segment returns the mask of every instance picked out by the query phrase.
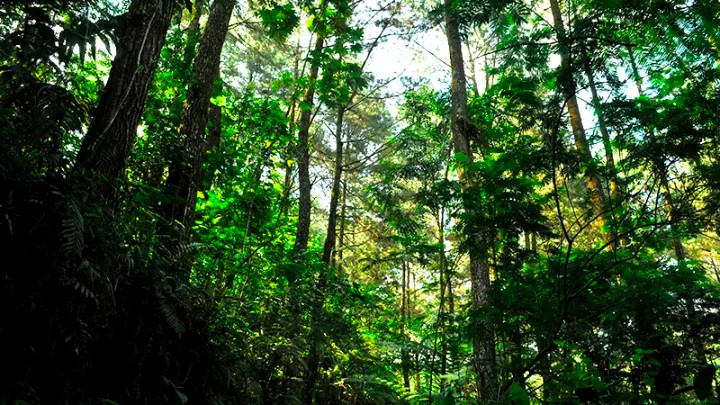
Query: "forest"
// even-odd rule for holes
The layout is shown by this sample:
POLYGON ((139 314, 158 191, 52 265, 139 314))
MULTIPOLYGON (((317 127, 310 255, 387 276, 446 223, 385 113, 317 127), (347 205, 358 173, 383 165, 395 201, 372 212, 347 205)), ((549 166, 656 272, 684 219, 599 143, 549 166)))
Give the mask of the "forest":
POLYGON ((720 1, 706 0, 0 0, 0 336, 0 404, 282 404, 719 404, 720 394, 720 1))

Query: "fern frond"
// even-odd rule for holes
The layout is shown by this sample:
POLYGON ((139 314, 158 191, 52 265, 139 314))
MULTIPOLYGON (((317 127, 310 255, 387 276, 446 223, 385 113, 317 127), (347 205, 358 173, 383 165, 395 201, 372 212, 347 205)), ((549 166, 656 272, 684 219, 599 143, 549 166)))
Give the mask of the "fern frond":
POLYGON ((62 221, 61 232, 62 241, 61 242, 61 247, 64 255, 69 258, 81 258, 84 247, 84 220, 77 201, 73 199, 69 199, 66 208, 66 215, 62 221))
POLYGON ((167 300, 167 299, 160 291, 156 291, 156 298, 157 296, 160 311, 165 321, 178 336, 182 335, 185 331, 185 326, 173 307, 167 300))

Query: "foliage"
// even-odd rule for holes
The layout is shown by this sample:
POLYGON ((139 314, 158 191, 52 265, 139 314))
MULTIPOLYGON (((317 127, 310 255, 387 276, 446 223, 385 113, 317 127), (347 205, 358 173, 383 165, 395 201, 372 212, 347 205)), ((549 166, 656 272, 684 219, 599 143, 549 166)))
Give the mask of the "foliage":
MULTIPOLYGON (((719 396, 720 274, 718 247, 720 168, 718 5, 713 2, 581 0, 555 2, 566 33, 561 33, 543 2, 452 1, 418 5, 406 0, 376 3, 335 0, 238 3, 211 96, 208 121, 199 146, 202 155, 195 219, 184 240, 163 228, 161 207, 174 199, 164 188, 171 167, 186 150, 178 135, 191 86, 198 83, 191 71, 211 3, 200 0, 177 7, 147 94, 116 94, 145 104, 126 157, 127 168, 113 186, 115 210, 85 202, 95 188, 77 162, 77 154, 108 90, 104 88, 122 51, 126 2, 61 0, 29 1, 5 0, 0 15, 0 252, 5 260, 0 275, 0 403, 475 404, 487 374, 473 367, 478 339, 488 339, 496 357, 483 359, 492 370, 493 396, 482 403, 716 403, 719 396), (469 79, 467 115, 453 118, 452 87, 433 76, 402 78, 402 96, 393 102, 394 84, 372 69, 384 42, 423 32, 420 42, 438 34, 435 27, 449 13, 459 21, 469 79), (313 200, 310 244, 300 258, 293 255, 299 208, 297 194, 298 128, 302 112, 310 114, 310 168, 313 200), (477 299, 470 258, 487 263, 488 295, 477 299), (459 121, 467 136, 469 153, 460 152, 452 140, 459 121), (336 226, 331 261, 322 260, 328 224, 336 226), (599 203, 588 189, 588 178, 598 178, 604 196, 599 203), (579 117, 568 108, 572 96, 580 101, 579 117), (315 91, 311 105, 299 100, 315 91), (579 119, 586 143, 577 137, 579 119)), ((132 0, 130 4, 152 6, 152 0, 132 0)), ((88 152, 104 156, 101 144, 88 152)))

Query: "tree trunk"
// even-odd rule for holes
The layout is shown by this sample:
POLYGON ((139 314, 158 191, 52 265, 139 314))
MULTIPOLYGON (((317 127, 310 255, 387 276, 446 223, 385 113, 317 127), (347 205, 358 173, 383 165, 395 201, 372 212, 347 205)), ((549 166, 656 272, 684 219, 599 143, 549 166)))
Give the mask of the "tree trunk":
MULTIPOLYGON (((408 298, 409 276, 405 260, 403 260, 402 265, 401 301, 401 328, 400 333, 403 339, 408 341, 406 333, 406 326, 408 319, 408 306, 409 302, 408 298)), ((401 362, 404 386, 409 392, 410 388, 410 373, 411 361, 410 354, 406 346, 406 342, 403 342, 403 346, 401 348, 401 362)))
POLYGON ((117 207, 117 196, 118 182, 124 178, 127 161, 136 137, 138 124, 144 109, 145 102, 172 17, 176 0, 134 0, 130 5, 127 15, 127 24, 122 34, 107 82, 92 121, 78 153, 74 176, 76 181, 84 178, 89 181, 87 202, 89 206, 98 205, 103 208, 106 214, 112 215, 117 207))
POLYGON ((631 46, 627 46, 629 61, 630 61, 633 77, 633 81, 634 79, 639 95, 642 96, 643 94, 643 87, 642 78, 639 73, 639 69, 638 69, 633 50, 631 46))
MULTIPOLYGON (((480 97, 480 91, 478 86, 475 60, 473 56, 471 47, 469 43, 466 43, 466 50, 467 50, 470 67, 470 74, 471 74, 470 78, 472 83, 474 93, 476 97, 480 97)), ((486 90, 488 89, 484 89, 484 91, 486 90)))
MULTIPOLYGON (((610 183, 611 212, 614 212, 616 207, 618 207, 621 201, 621 195, 618 183, 618 177, 613 154, 613 150, 609 132, 601 106, 601 102, 598 93, 593 73, 588 62, 586 60, 584 67, 592 97, 592 105, 598 121, 598 125, 601 135, 606 156, 606 168, 610 183)), ((616 226, 613 226, 611 236, 613 240, 617 240, 619 231, 616 226)), ((622 237, 618 242, 623 244, 627 243, 627 238, 622 237)), ((613 246, 617 245, 613 242, 613 246)))
POLYGON ((342 200, 340 216, 340 231, 338 239, 337 253, 337 257, 336 261, 337 265, 338 275, 343 275, 343 266, 344 244, 345 236, 346 220, 347 198, 347 176, 343 171, 342 192, 342 200))
POLYGON ((189 69, 195 56, 197 45, 200 39, 201 30, 200 23, 205 6, 206 0, 196 0, 194 4, 194 10, 193 17, 188 27, 187 42, 184 50, 183 63, 185 68, 189 69))
POLYGON ((194 218, 197 193, 201 187, 201 166, 205 148, 206 138, 205 134, 209 119, 210 99, 215 81, 219 73, 220 57, 236 0, 215 0, 211 8, 207 23, 200 42, 198 52, 193 65, 192 76, 180 124, 180 149, 176 153, 170 165, 168 177, 165 186, 165 194, 172 200, 161 205, 161 216, 171 227, 178 223, 182 226, 181 233, 183 238, 187 238, 194 218))
POLYGON ((601 134, 606 157, 606 166, 608 174, 610 178, 610 195, 615 204, 619 201, 620 193, 618 182, 617 175, 610 136, 605 119, 601 106, 601 102, 598 94, 594 76, 589 64, 586 62, 584 67, 592 97, 592 105, 598 121, 598 126, 601 134))
POLYGON ((576 148, 579 153, 583 163, 588 166, 585 169, 585 181, 591 197, 592 210, 599 224, 599 229, 603 228, 605 222, 604 213, 606 198, 602 188, 599 176, 593 172, 592 165, 593 159, 580 114, 580 110, 576 95, 576 87, 573 75, 573 67, 571 63, 571 53, 569 40, 567 37, 558 0, 550 0, 554 24, 558 39, 561 62, 559 80, 565 99, 576 148))
POLYGON ((324 245, 322 258, 323 262, 329 265, 334 264, 335 249, 336 243, 337 214, 339 201, 341 196, 341 183, 343 172, 343 152, 342 129, 345 110, 345 105, 341 103, 338 106, 335 135, 336 147, 335 166, 333 180, 326 237, 324 245))
MULTIPOLYGON (((299 205, 298 220, 296 234, 296 238, 293 249, 293 256, 298 257, 306 251, 308 246, 311 220, 311 186, 309 170, 309 132, 312 119, 312 114, 315 89, 315 83, 318 77, 319 71, 319 64, 317 60, 313 59, 311 63, 310 73, 308 83, 308 88, 301 106, 302 110, 299 124, 298 143, 298 154, 297 158, 298 168, 299 196, 299 205)), ((316 55, 321 52, 324 46, 324 36, 318 34, 313 51, 316 55)))
MULTIPOLYGON (((285 218, 287 217, 289 208, 289 198, 293 184, 294 170, 292 162, 291 164, 292 151, 287 150, 284 159, 287 163, 285 169, 282 199, 280 205, 278 219, 285 218)), ((293 92, 286 115, 288 118, 288 129, 289 133, 294 133, 296 126, 297 98, 293 92)), ((293 79, 298 79, 300 74, 299 69, 300 56, 299 58, 300 41, 299 38, 296 47, 293 53, 294 57, 293 70, 293 79)))
MULTIPOLYGON (((209 125, 206 143, 206 152, 210 151, 217 152, 220 147, 222 139, 222 107, 212 104, 209 106, 209 125)), ((201 191, 206 192, 210 189, 214 181, 214 173, 211 171, 203 173, 201 187, 201 191)))
MULTIPOLYGON (((461 153, 465 155, 468 163, 472 163, 473 156, 470 150, 468 134, 470 127, 467 117, 467 96, 466 81, 459 28, 452 5, 452 0, 445 0, 445 30, 448 43, 452 73, 451 88, 451 97, 452 101, 451 116, 454 149, 456 153, 461 153)), ((497 380, 495 362, 495 340, 491 325, 486 321, 478 321, 477 329, 473 336, 473 364, 479 377, 478 392, 479 402, 489 402, 494 399, 497 380)), ((470 242, 469 255, 470 259, 471 297, 473 311, 479 312, 489 304, 490 279, 489 274, 489 265, 487 257, 487 244, 483 235, 478 234, 466 235, 470 242)), ((457 172, 465 196, 463 204, 465 211, 472 209, 466 193, 475 186, 460 167, 457 172)))
MULTIPOLYGON (((311 59, 311 64, 307 90, 302 103, 298 137, 298 154, 297 158, 299 191, 299 209, 295 243, 293 249, 293 257, 300 262, 304 261, 304 254, 308 248, 311 218, 311 185, 309 171, 310 160, 309 155, 309 134, 312 118, 315 86, 319 73, 318 55, 324 48, 324 36, 320 34, 319 29, 314 48, 314 55, 311 59)), ((309 353, 306 358, 307 374, 301 400, 304 405, 313 405, 315 384, 319 377, 319 369, 321 357, 321 339, 318 322, 323 308, 324 293, 320 293, 321 298, 316 298, 317 302, 313 303, 310 325, 311 329, 309 338, 309 353)), ((327 277, 321 274, 318 290, 322 292, 327 281, 327 277)))
POLYGON ((440 359, 441 367, 440 371, 441 377, 440 392, 444 391, 448 383, 447 379, 448 357, 448 342, 447 329, 449 325, 448 321, 452 319, 451 315, 454 309, 452 306, 452 299, 451 278, 448 269, 445 247, 445 231, 444 233, 445 213, 443 207, 439 207, 436 212, 436 222, 438 229, 438 244, 440 245, 439 264, 440 304, 439 315, 440 329, 442 330, 440 359))
MULTIPOLYGON (((337 225, 337 210, 340 197, 340 188, 343 176, 343 152, 342 131, 344 116, 347 110, 353 106, 353 100, 358 91, 353 90, 345 103, 338 103, 338 111, 335 134, 336 142, 336 153, 335 166, 331 196, 327 232, 323 252, 323 262, 329 265, 335 265, 337 225)), ((363 71, 373 50, 374 50, 382 36, 382 34, 389 25, 389 19, 383 27, 380 33, 370 46, 365 59, 361 66, 361 72, 363 71)), ((343 200, 345 197, 345 189, 343 192, 343 200)))

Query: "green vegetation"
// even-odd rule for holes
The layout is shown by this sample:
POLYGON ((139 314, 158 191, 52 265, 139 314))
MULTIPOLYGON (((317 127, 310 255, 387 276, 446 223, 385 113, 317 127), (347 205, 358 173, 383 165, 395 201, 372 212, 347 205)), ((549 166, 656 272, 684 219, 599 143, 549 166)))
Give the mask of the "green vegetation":
POLYGON ((190 0, 3 0, 0 7, 0 325, 0 404, 525 404, 538 403, 717 404, 720 395, 720 2, 708 0, 515 0, 373 1, 323 0, 282 1, 190 0), (414 49, 426 56, 402 66, 386 66, 414 49))

